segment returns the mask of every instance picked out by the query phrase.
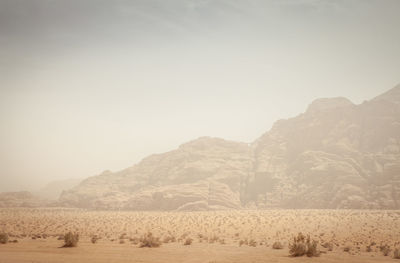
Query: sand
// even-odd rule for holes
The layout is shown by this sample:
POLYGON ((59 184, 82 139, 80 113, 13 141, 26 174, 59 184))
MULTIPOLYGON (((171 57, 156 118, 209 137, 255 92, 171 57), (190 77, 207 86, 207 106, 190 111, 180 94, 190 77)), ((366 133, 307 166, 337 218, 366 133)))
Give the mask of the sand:
POLYGON ((400 211, 331 210, 288 210, 242 211, 178 212, 91 211, 75 209, 0 209, 0 232, 8 233, 10 241, 18 239, 18 243, 0 244, 0 262, 208 262, 363 262, 400 262, 400 259, 393 259, 393 250, 400 245, 400 211), (319 242, 318 249, 322 251, 320 257, 290 257, 288 245, 299 231, 319 242), (140 238, 149 231, 163 242, 161 246, 156 248, 140 248, 140 238), (64 241, 59 237, 69 231, 80 234, 80 240, 77 247, 69 248, 62 248, 64 241), (381 244, 391 247, 388 256, 384 256, 380 248, 381 244), (272 244, 277 241, 283 243, 283 249, 273 249, 272 244), (90 241, 94 235, 100 238, 95 244, 90 241), (189 245, 183 245, 188 238, 194 241, 189 245), (332 244, 332 249, 321 247, 327 243, 332 244), (349 253, 344 251, 344 247, 350 247, 349 253), (371 252, 366 250, 370 244, 371 252))

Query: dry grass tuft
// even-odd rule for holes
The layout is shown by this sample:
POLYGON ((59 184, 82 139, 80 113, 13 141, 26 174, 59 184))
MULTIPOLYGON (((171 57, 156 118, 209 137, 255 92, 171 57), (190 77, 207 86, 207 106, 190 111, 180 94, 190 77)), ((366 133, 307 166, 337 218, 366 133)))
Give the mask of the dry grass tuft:
POLYGON ((272 248, 275 249, 283 249, 283 247, 284 247, 282 243, 278 241, 277 241, 273 243, 272 248))
POLYGON ((256 247, 257 246, 257 242, 253 239, 251 239, 248 243, 249 246, 256 247))
POLYGON ((393 256, 394 259, 400 259, 400 249, 398 248, 397 247, 394 251, 393 256))
POLYGON ((185 243, 184 241, 184 245, 191 245, 193 241, 193 239, 191 238, 186 238, 185 243))
POLYGON ((161 246, 161 243, 160 238, 153 236, 154 235, 150 232, 145 233, 140 239, 140 241, 139 248, 148 247, 152 248, 161 246))
POLYGON ((366 252, 372 252, 372 248, 371 245, 367 245, 366 248, 366 252))
POLYGON ((246 245, 248 245, 248 240, 246 239, 244 240, 240 240, 239 242, 239 246, 246 245))
POLYGON ((350 252, 351 251, 351 247, 349 246, 345 246, 343 249, 344 252, 350 252))
POLYGON ((384 256, 388 256, 390 254, 391 250, 390 246, 389 246, 385 244, 386 245, 381 245, 380 247, 380 251, 382 252, 384 256))
POLYGON ((0 244, 6 244, 8 242, 9 238, 8 234, 6 233, 0 233, 0 244))
POLYGON ((97 242, 100 238, 97 236, 92 236, 91 241, 93 244, 97 243, 97 242))
POLYGON ((63 247, 76 247, 79 241, 79 234, 77 233, 68 232, 68 233, 64 235, 64 243, 63 247))
POLYGON ((319 256, 320 252, 318 251, 317 246, 318 242, 314 240, 311 240, 309 234, 307 237, 301 233, 299 233, 296 238, 295 236, 293 239, 293 244, 292 242, 289 246, 289 252, 290 256, 295 257, 303 256, 306 255, 309 257, 319 256))

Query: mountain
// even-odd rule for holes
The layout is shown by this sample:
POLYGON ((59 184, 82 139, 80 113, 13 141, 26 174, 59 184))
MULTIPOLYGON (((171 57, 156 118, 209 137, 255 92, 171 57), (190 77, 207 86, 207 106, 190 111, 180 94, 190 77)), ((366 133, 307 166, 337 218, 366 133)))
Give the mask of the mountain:
POLYGON ((252 165, 251 149, 248 144, 226 141, 221 139, 204 137, 182 145, 177 149, 168 153, 153 155, 144 159, 140 163, 122 171, 115 173, 107 171, 98 176, 91 177, 85 180, 78 186, 69 191, 64 191, 59 201, 74 206, 100 208, 114 208, 144 210, 152 210, 165 209, 169 210, 202 209, 241 208, 240 196, 241 180, 246 177, 252 165))
POLYGON ((223 140, 217 138, 203 137, 182 145, 177 149, 166 153, 149 156, 137 164, 119 172, 113 173, 106 171, 99 175, 88 178, 75 187, 62 193, 59 200, 60 204, 68 206, 103 209, 162 210, 196 210, 258 208, 345 208, 400 209, 400 204, 400 85, 369 101, 356 105, 345 98, 334 98, 318 99, 311 103, 305 112, 293 118, 277 121, 270 130, 250 144, 223 140))

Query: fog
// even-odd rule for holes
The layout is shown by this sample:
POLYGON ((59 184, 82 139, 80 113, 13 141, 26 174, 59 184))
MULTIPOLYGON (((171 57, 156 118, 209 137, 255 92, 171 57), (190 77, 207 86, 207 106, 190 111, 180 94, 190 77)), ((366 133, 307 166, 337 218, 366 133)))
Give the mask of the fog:
POLYGON ((169 151, 190 140, 203 136, 221 137, 230 140, 251 142, 268 130, 276 120, 291 117, 303 112, 315 98, 344 96, 358 104, 393 87, 400 82, 400 1, 323 1, 316 0, 288 1, 225 1, 163 0, 118 1, 0 0, 0 191, 30 190, 39 188, 48 182, 66 178, 82 178, 98 174, 107 169, 115 171, 131 166, 150 154, 169 151))

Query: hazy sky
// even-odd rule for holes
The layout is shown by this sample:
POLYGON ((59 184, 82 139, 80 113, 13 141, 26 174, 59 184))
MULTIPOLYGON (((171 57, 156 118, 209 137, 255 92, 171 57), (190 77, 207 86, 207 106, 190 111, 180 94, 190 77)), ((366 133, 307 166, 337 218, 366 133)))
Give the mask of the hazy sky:
POLYGON ((274 121, 294 116, 303 111, 312 100, 319 97, 345 96, 356 103, 369 99, 400 83, 400 0, 357 1, 287 0, 140 0, 126 1, 92 0, 0 0, 0 191, 7 191, 37 188, 51 180, 91 176, 108 169, 115 171, 131 166, 149 154, 168 151, 187 141, 203 136, 211 136, 240 141, 251 142, 270 128, 274 121))

